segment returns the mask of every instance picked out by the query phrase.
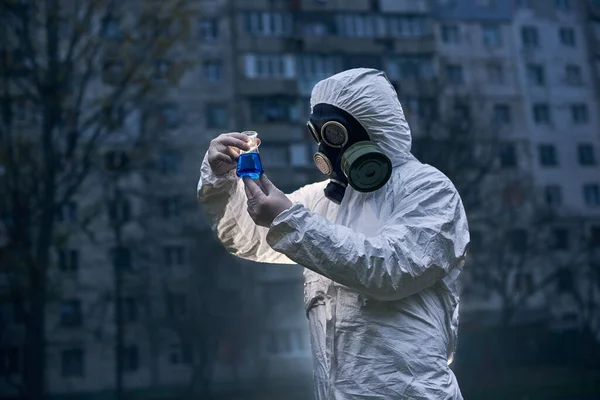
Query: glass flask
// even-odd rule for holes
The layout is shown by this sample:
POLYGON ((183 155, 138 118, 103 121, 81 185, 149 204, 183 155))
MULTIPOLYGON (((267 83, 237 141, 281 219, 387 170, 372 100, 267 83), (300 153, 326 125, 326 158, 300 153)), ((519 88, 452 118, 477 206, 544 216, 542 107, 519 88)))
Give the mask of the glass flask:
POLYGON ((260 142, 257 132, 253 131, 245 131, 241 133, 247 135, 250 139, 249 145, 251 149, 247 150, 240 150, 236 171, 237 176, 241 178, 245 177, 249 177, 252 179, 257 179, 264 173, 258 149, 260 142))

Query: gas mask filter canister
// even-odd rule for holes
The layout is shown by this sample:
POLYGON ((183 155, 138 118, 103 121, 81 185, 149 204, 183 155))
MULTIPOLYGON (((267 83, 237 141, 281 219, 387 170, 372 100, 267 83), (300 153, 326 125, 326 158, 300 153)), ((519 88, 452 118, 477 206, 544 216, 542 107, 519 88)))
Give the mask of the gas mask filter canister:
POLYGON ((318 169, 324 174, 330 177, 330 181, 324 191, 327 198, 339 204, 343 198, 347 185, 360 192, 372 192, 384 186, 390 178, 392 168, 390 159, 371 141, 366 131, 359 122, 347 112, 329 104, 319 104, 314 107, 313 112, 307 126, 312 136, 319 145, 319 150, 313 158, 318 169))

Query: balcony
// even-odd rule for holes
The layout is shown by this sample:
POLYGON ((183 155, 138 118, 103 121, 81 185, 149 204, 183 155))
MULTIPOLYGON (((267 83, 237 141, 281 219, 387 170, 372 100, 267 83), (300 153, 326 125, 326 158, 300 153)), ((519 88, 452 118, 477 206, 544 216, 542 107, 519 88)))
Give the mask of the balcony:
POLYGON ((242 52, 260 51, 262 53, 282 53, 294 50, 291 45, 290 38, 274 36, 252 36, 245 33, 240 33, 237 39, 237 51, 242 52))
POLYGON ((588 8, 589 16, 593 18, 600 19, 600 2, 596 1, 589 1, 588 8))
POLYGON ((256 131, 263 142, 267 143, 272 142, 282 143, 280 142, 288 143, 292 141, 296 141, 305 139, 304 132, 305 128, 305 124, 301 122, 289 122, 267 123, 256 123, 248 122, 249 129, 256 131))
POLYGON ((430 12, 430 9, 428 0, 379 0, 379 6, 381 11, 385 13, 403 13, 424 14, 430 12))
POLYGON ((250 79, 244 78, 240 80, 239 89, 240 95, 263 95, 276 94, 295 95, 297 92, 297 84, 295 79, 250 79))

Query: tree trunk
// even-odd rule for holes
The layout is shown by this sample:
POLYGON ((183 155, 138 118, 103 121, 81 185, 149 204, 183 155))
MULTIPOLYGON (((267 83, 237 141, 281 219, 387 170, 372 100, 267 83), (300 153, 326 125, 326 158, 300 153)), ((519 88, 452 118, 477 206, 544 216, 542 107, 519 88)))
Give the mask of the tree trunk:
POLYGON ((45 378, 44 380, 45 362, 45 293, 45 274, 41 271, 36 270, 34 273, 32 270, 31 285, 31 302, 28 321, 27 322, 26 337, 24 349, 24 365, 23 384, 26 400, 41 400, 44 396, 45 378))
POLYGON ((122 304, 121 300, 122 294, 122 283, 120 267, 116 261, 114 266, 115 282, 115 324, 116 328, 115 351, 115 396, 116 400, 121 400, 123 392, 123 340, 124 334, 122 312, 122 304))
MULTIPOLYGON (((123 287, 123 278, 122 274, 124 252, 122 232, 122 221, 120 221, 120 216, 117 212, 114 216, 115 220, 112 222, 116 246, 113 255, 114 282, 115 290, 115 326, 116 330, 115 343, 115 396, 116 400, 121 400, 123 397, 123 366, 124 326, 122 305, 123 287)), ((112 200, 115 204, 119 204, 122 199, 122 195, 118 186, 118 182, 115 179, 112 200)))

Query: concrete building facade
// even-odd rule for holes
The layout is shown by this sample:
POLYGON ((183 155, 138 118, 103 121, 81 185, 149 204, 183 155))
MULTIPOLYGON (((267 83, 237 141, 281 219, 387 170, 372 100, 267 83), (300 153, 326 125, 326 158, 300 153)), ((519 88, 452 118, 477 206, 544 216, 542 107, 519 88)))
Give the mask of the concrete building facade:
MULTIPOLYGON (((160 266, 181 267, 175 275, 155 274, 147 288, 167 280, 174 292, 190 293, 189 282, 194 268, 202 267, 203 256, 197 235, 208 235, 206 228, 188 229, 188 225, 207 223, 189 217, 199 212, 189 194, 196 184, 201 158, 210 140, 222 132, 256 130, 263 141, 259 150, 267 173, 277 186, 288 193, 305 184, 323 178, 312 164, 315 145, 305 129, 311 88, 321 79, 351 67, 372 67, 385 70, 397 91, 416 134, 422 101, 421 84, 440 75, 460 86, 478 89, 486 100, 488 116, 506 119, 505 141, 516 143, 519 167, 529 170, 548 199, 583 216, 589 229, 598 229, 600 214, 600 122, 598 118, 600 87, 600 5, 581 1, 407 0, 200 0, 193 3, 194 15, 189 17, 193 39, 185 50, 195 55, 193 65, 177 87, 167 87, 156 116, 173 128, 173 135, 158 156, 159 175, 153 184, 163 206, 154 212, 170 216, 179 227, 170 231, 163 217, 151 223, 162 234, 149 258, 160 266)), ((224 358, 218 360, 214 375, 218 391, 241 382, 248 387, 310 381, 312 369, 306 319, 302 302, 302 272, 300 267, 261 265, 221 258, 221 266, 243 274, 224 286, 228 293, 245 290, 246 295, 257 299, 258 337, 246 346, 235 370, 224 358)), ((97 335, 101 326, 109 336, 115 333, 110 310, 95 307, 97 295, 82 290, 81 280, 106 286, 108 293, 114 283, 109 268, 80 271, 78 284, 67 290, 63 299, 48 307, 48 390, 53 395, 110 392, 114 387, 114 350, 97 335)), ((146 298, 134 290, 123 299, 132 324, 127 325, 125 386, 128 390, 155 391, 186 387, 192 376, 188 351, 178 337, 153 337, 154 328, 135 322, 146 298)), ((91 244, 74 241, 69 248, 57 249, 57 262, 67 270, 79 265, 109 265, 109 259, 91 250, 91 244)), ((0 351, 0 367, 6 376, 19 376, 19 347, 11 344, 0 351)), ((86 201, 84 197, 63 211, 64 224, 73 219, 86 201)), ((17 322, 8 307, 2 309, 3 321, 17 322)), ((476 303, 474 309, 494 309, 493 301, 476 303)), ((11 392, 10 386, 0 383, 0 395, 11 392)), ((184 319, 194 320, 194 312, 188 312, 184 319)), ((19 330, 10 333, 18 343, 19 330)), ((169 303, 176 308, 179 303, 174 297, 169 303)))

